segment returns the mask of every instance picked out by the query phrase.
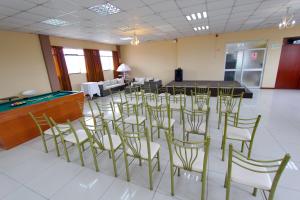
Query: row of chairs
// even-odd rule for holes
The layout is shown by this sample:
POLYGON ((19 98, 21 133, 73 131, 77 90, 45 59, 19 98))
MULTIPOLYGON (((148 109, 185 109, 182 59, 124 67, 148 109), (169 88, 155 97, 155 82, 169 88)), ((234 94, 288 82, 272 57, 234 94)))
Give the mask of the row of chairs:
MULTIPOLYGON (((176 93, 172 95, 165 92, 160 94, 141 92, 136 91, 128 94, 118 94, 118 100, 112 95, 112 101, 108 104, 96 103, 97 110, 88 101, 89 110, 81 121, 82 130, 75 130, 70 122, 67 123, 72 133, 76 135, 83 130, 88 137, 80 143, 80 139, 76 140, 79 152, 84 149, 84 144, 89 141, 94 160, 96 170, 99 170, 97 159, 98 151, 108 151, 109 155, 112 159, 115 172, 115 176, 117 176, 116 163, 123 153, 126 166, 127 181, 130 181, 129 166, 136 158, 142 165, 142 160, 146 160, 148 164, 150 189, 153 188, 152 174, 156 166, 160 171, 159 157, 160 145, 153 140, 153 125, 156 121, 158 136, 161 129, 165 130, 165 136, 168 146, 170 159, 171 183, 171 194, 174 195, 174 175, 177 173, 179 177, 180 173, 180 169, 201 173, 202 187, 201 199, 205 199, 205 195, 207 176, 207 167, 210 138, 207 132, 209 111, 210 109, 209 104, 203 94, 194 94, 192 98, 192 109, 188 111, 184 105, 186 97, 181 93, 177 94, 177 103, 180 102, 179 110, 181 114, 180 119, 183 125, 182 140, 174 136, 173 123, 172 109, 171 104, 175 102, 176 93), (194 133, 198 134, 201 129, 205 138, 196 141, 189 138, 190 133, 194 133), (206 110, 196 98, 201 99, 201 95, 205 100, 206 110), (149 117, 150 125, 150 135, 145 122, 149 117), (201 120, 197 119, 196 115, 199 112, 203 114, 201 120), (112 122, 112 130, 115 134, 112 134, 108 124, 112 122), (116 150, 121 152, 117 157, 115 154, 116 150), (133 157, 132 161, 129 162, 128 157, 133 157), (152 164, 153 160, 157 160, 155 164, 152 164), (143 115, 143 109, 145 113, 145 118, 143 115), (191 132, 186 127, 191 128, 191 132), (198 123, 190 123, 194 121, 198 123)), ((254 196, 258 188, 259 189, 270 191, 269 199, 273 198, 278 181, 290 157, 287 155, 282 159, 271 161, 260 161, 251 159, 251 151, 256 130, 260 120, 260 116, 252 119, 242 119, 236 112, 221 112, 224 117, 224 132, 222 142, 222 159, 224 160, 227 139, 242 141, 242 145, 241 152, 244 148, 244 145, 249 146, 248 156, 245 156, 239 152, 233 149, 232 145, 229 145, 228 167, 225 180, 226 194, 228 200, 232 181, 240 183, 254 187, 254 196), (271 181, 270 173, 275 173, 275 178, 271 181), (252 128, 252 132, 248 131, 252 128)), ((68 127, 64 124, 56 124, 50 117, 48 121, 46 116, 42 116, 52 129, 43 132, 58 132, 61 138, 68 137, 68 127)), ((227 95, 227 98, 222 98, 220 92, 219 111, 222 110, 223 99, 233 102, 233 95, 227 95)), ((80 153, 81 160, 83 166, 82 153, 80 153)))

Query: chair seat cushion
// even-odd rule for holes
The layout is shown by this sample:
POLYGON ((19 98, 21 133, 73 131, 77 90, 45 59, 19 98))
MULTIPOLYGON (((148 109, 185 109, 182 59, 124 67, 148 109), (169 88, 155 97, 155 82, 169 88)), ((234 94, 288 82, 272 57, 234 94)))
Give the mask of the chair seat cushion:
MULTIPOLYGON (((70 131, 70 126, 67 124, 57 124, 58 127, 62 132, 63 133, 70 131)), ((48 135, 52 135, 53 137, 53 133, 54 132, 54 135, 57 136, 59 135, 59 133, 55 127, 53 127, 53 131, 52 133, 52 131, 51 128, 48 129, 44 131, 44 134, 48 135)))
MULTIPOLYGON (((145 159, 148 159, 148 152, 147 141, 143 139, 141 139, 141 143, 140 156, 145 159)), ((151 150, 150 154, 152 160, 153 159, 160 149, 160 144, 154 142, 150 142, 150 152, 151 150)), ((127 153, 128 154, 133 156, 135 154, 133 154, 131 149, 129 148, 128 147, 126 151, 127 153)))
MULTIPOLYGON (((81 143, 88 140, 88 137, 85 131, 81 129, 77 130, 76 129, 76 133, 78 138, 78 142, 81 143)), ((77 144, 77 142, 74 134, 72 133, 70 133, 70 134, 64 137, 64 140, 72 143, 77 144)))
POLYGON ((204 153, 205 154, 203 150, 201 149, 189 149, 191 148, 186 149, 186 154, 185 154, 185 149, 183 148, 182 147, 180 151, 179 148, 176 154, 176 151, 173 152, 173 162, 176 167, 184 168, 184 165, 180 158, 182 156, 178 156, 178 154, 181 155, 182 155, 183 160, 187 163, 192 162, 195 158, 195 160, 192 165, 192 171, 201 172, 203 171, 204 153), (185 155, 188 156, 186 158, 185 155), (198 150, 198 155, 197 153, 198 150))
POLYGON ((249 130, 247 129, 240 128, 231 126, 228 126, 227 129, 227 138, 233 139, 244 140, 251 140, 251 134, 249 130))
MULTIPOLYGON (((159 126, 164 128, 168 128, 168 118, 165 118, 163 119, 159 122, 155 121, 155 119, 152 123, 152 126, 157 127, 159 126)), ((175 122, 175 119, 172 119, 171 117, 170 122, 170 127, 174 127, 173 126, 175 122)))
POLYGON ((124 120, 125 123, 130 124, 137 124, 137 120, 139 125, 140 124, 142 123, 147 119, 143 116, 137 116, 137 117, 134 115, 132 115, 128 117, 124 120))
MULTIPOLYGON (((112 141, 112 146, 115 151, 121 144, 121 140, 119 136, 117 135, 113 135, 112 133, 111 137, 112 141)), ((100 139, 100 144, 101 142, 106 150, 110 150, 112 149, 109 141, 109 137, 108 135, 104 135, 103 138, 100 139)), ((95 148, 100 148, 98 144, 96 142, 94 145, 95 148)))
MULTIPOLYGON (((235 182, 249 186, 265 190, 267 190, 271 189, 272 183, 270 176, 268 173, 261 173, 248 170, 234 163, 232 163, 232 170, 231 179, 235 182)), ((244 163, 243 161, 243 163, 235 158, 232 160, 238 163, 241 163, 242 165, 254 170, 265 171, 267 171, 267 169, 263 167, 258 167, 244 163)))

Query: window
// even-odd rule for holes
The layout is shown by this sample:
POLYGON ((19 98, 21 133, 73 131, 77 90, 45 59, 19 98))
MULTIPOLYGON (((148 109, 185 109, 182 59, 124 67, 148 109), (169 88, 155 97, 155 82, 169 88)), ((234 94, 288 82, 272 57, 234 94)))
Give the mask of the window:
POLYGON ((74 49, 64 48, 63 50, 66 62, 67 68, 68 68, 68 72, 69 74, 78 73, 86 73, 86 67, 85 62, 84 53, 82 49, 74 49))
POLYGON ((113 60, 112 51, 99 51, 100 55, 100 58, 102 66, 103 71, 106 70, 113 70, 114 68, 113 60))

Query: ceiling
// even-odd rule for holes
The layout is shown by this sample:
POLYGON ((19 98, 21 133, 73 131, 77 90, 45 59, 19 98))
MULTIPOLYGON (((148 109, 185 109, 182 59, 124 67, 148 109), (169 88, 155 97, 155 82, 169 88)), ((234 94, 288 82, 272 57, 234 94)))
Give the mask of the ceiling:
POLYGON ((103 0, 0 0, 0 29, 22 32, 29 32, 102 42, 106 43, 121 44, 129 43, 129 41, 123 41, 119 38, 133 36, 135 31, 141 41, 172 39, 187 36, 216 33, 231 32, 277 26, 286 11, 286 7, 290 7, 295 16, 297 22, 300 22, 300 4, 300 0, 111 0, 107 1, 103 0), (121 12, 112 15, 102 16, 88 9, 89 7, 102 4, 108 2, 121 10, 121 12), (41 22, 50 18, 60 19, 69 23, 68 25, 59 27, 42 23, 41 22), (205 19, 188 21, 185 16, 194 13, 207 11, 208 17, 205 19), (199 31, 194 31, 193 27, 203 26, 209 25, 209 30, 199 31))

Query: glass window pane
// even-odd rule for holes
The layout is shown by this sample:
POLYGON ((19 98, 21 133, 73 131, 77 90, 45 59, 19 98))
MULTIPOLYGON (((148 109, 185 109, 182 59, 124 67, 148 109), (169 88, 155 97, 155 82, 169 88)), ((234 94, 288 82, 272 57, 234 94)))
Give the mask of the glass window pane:
POLYGON ((240 82, 241 80, 241 71, 239 70, 235 71, 226 71, 225 73, 224 80, 227 81, 236 81, 240 82))
POLYGON ((239 51, 235 52, 230 52, 226 54, 226 58, 225 69, 240 69, 242 67, 243 51, 239 51))
POLYGON ((100 57, 102 66, 103 71, 104 70, 113 70, 113 61, 112 57, 100 57))
POLYGON ((75 49, 63 48, 64 55, 65 54, 69 54, 78 55, 82 55, 83 57, 84 53, 82 49, 75 49))
POLYGON ((259 87, 260 85, 261 73, 263 72, 259 71, 244 71, 243 74, 243 84, 244 84, 248 87, 259 87))
POLYGON ((244 52, 244 56, 243 67, 245 69, 253 69, 257 68, 261 69, 263 68, 264 54, 264 50, 248 50, 244 52))
POLYGON ((103 56, 108 56, 112 57, 112 51, 99 51, 100 53, 101 58, 103 56))
POLYGON ((68 73, 70 74, 73 73, 86 73, 86 68, 84 56, 73 56, 65 55, 66 64, 68 69, 68 73))

